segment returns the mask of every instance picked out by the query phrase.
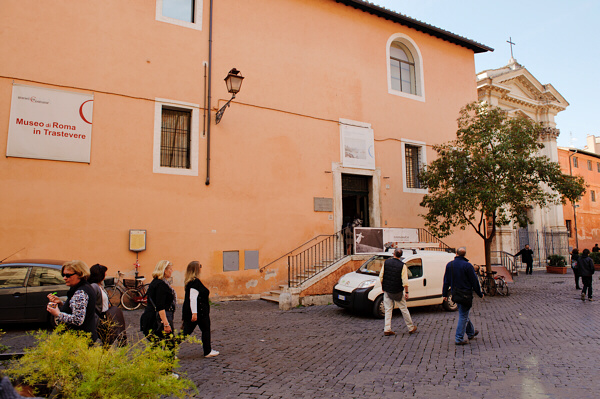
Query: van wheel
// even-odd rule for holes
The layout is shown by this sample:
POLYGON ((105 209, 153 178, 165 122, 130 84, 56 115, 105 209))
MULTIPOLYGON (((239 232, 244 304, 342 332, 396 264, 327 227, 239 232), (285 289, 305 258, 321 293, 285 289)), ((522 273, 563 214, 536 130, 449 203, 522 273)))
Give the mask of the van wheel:
POLYGON ((373 309, 373 316, 380 319, 384 318, 385 314, 385 310, 383 302, 383 294, 382 294, 375 299, 373 309))
POLYGON ((458 308, 457 304, 452 301, 452 297, 450 293, 447 300, 442 302, 442 307, 447 311, 456 311, 458 308))

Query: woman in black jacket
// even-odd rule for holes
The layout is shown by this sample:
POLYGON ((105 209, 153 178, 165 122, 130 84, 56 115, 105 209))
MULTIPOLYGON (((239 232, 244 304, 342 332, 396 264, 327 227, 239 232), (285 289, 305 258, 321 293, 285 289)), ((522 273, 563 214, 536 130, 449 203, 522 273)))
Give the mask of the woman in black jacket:
POLYGON ((150 284, 147 291, 148 303, 144 313, 141 318, 141 329, 146 337, 162 340, 173 335, 173 317, 176 306, 176 295, 170 284, 170 280, 173 270, 173 264, 167 260, 161 260, 157 264, 152 274, 153 280, 150 284))
POLYGON ((200 329, 202 334, 202 340, 204 355, 206 357, 212 357, 217 356, 219 352, 211 348, 209 305, 209 291, 202 283, 199 278, 201 269, 201 266, 198 261, 193 261, 188 264, 185 276, 185 298, 182 310, 183 328, 183 332, 184 336, 191 334, 197 325, 200 329))
POLYGON ((579 284, 579 280, 581 276, 579 269, 578 263, 579 259, 579 252, 577 248, 573 248, 572 252, 571 253, 571 266, 574 273, 575 281, 576 285, 576 289, 581 289, 579 284))

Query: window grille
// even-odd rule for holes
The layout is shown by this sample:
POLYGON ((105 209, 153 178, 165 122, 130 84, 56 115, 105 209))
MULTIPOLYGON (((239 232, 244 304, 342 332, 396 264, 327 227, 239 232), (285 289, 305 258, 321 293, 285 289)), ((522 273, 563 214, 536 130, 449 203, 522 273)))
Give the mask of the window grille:
POLYGON ((572 237, 572 233, 571 220, 566 220, 565 222, 568 235, 568 237, 572 237))
POLYGON ((591 172, 592 168, 592 162, 593 161, 589 160, 587 162, 588 171, 589 169, 591 172))
POLYGON ((405 155, 406 177, 406 188, 423 188, 418 178, 418 174, 420 173, 421 169, 421 147, 406 144, 405 147, 405 155))
POLYGON ((573 157, 573 166, 577 168, 578 166, 578 159, 577 157, 573 157))
POLYGON ((591 190, 591 201, 594 202, 596 201, 596 197, 595 192, 594 190, 591 190))
POLYGON ((169 109, 163 107, 162 112, 161 139, 161 151, 160 166, 164 167, 183 168, 190 169, 190 150, 191 134, 190 130, 191 124, 191 111, 169 109))

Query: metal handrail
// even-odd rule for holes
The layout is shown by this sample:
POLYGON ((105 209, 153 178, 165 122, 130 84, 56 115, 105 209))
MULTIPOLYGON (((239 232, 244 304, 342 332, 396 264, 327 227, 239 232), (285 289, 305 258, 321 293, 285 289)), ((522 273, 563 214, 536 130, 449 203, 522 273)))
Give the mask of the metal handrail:
MULTIPOLYGON (((260 271, 262 273, 264 269, 265 269, 276 262, 290 255, 294 252, 304 247, 311 242, 320 238, 321 237, 328 237, 333 236, 331 235, 323 234, 321 234, 310 239, 304 243, 297 247, 289 251, 283 255, 264 266, 259 269, 259 273, 260 271)), ((334 234, 333 234, 333 235, 337 235, 340 234, 341 236, 342 230, 334 234)))
POLYGON ((500 261, 500 265, 504 267, 508 270, 511 275, 514 275, 517 271, 516 263, 513 255, 505 251, 491 251, 491 255, 497 254, 499 255, 500 261))
POLYGON ((316 275, 322 272, 330 266, 346 256, 344 249, 344 238, 341 230, 336 233, 328 236, 322 235, 319 237, 326 237, 314 245, 295 255, 288 254, 288 287, 296 287, 316 275))

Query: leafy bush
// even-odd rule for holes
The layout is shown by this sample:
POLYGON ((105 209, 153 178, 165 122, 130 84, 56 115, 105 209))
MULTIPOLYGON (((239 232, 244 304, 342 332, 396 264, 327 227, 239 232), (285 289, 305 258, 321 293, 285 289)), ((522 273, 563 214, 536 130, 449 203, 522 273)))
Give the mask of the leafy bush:
MULTIPOLYGON (((8 347, 4 345, 0 344, 0 353, 2 353, 6 351, 7 349, 8 351, 8 347)), ((1 330, 0 331, 0 339, 5 333, 5 332, 1 330)))
POLYGON ((43 384, 50 388, 57 387, 63 399, 104 398, 134 399, 141 398, 158 398, 162 396, 170 396, 180 398, 188 396, 190 390, 196 391, 194 384, 190 380, 183 378, 176 379, 171 376, 172 370, 178 363, 172 352, 160 346, 153 346, 145 340, 140 340, 133 345, 124 347, 91 345, 89 335, 65 329, 61 326, 53 332, 41 331, 36 334, 36 345, 30 349, 26 349, 25 354, 21 359, 14 361, 6 372, 13 379, 21 379, 31 386, 43 384))
POLYGON ((600 264, 600 252, 591 252, 589 255, 589 257, 593 260, 594 264, 600 264))
POLYGON ((562 267, 566 267, 566 262, 565 257, 561 255, 554 254, 549 256, 548 257, 548 266, 562 267))

